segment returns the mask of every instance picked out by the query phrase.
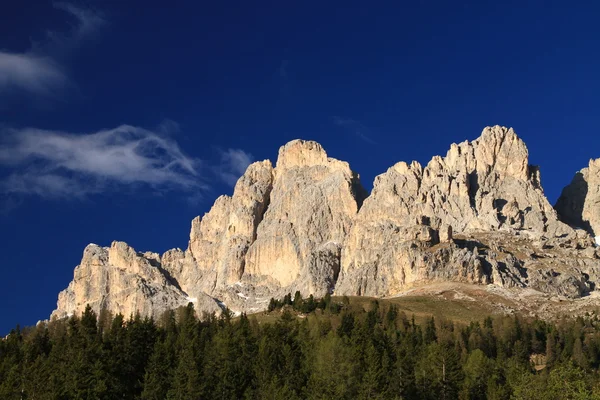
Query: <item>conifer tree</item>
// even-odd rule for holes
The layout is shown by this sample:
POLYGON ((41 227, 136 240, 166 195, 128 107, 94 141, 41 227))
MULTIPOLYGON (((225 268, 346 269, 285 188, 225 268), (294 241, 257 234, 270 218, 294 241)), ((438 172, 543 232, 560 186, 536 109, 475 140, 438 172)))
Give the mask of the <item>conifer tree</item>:
POLYGON ((156 341, 152 355, 149 360, 144 379, 144 386, 141 398, 144 400, 162 400, 167 398, 171 385, 174 367, 174 356, 171 352, 171 349, 165 341, 160 339, 156 341))
POLYGON ((432 317, 427 320, 427 322, 425 328, 423 339, 425 344, 429 344, 435 342, 437 339, 437 335, 436 330, 435 321, 433 317, 432 317))
POLYGON ((477 400, 485 400, 487 397, 487 392, 488 382, 492 375, 493 371, 491 362, 479 348, 470 353, 463 369, 464 371, 464 378, 462 386, 461 398, 477 400))

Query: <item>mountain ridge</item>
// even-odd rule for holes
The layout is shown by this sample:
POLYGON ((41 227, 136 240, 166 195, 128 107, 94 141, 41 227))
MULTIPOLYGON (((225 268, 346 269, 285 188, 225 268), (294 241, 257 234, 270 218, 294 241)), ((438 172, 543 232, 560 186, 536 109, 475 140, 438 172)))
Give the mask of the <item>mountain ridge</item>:
POLYGON ((423 284, 446 281, 532 289, 553 296, 576 299, 595 291, 600 274, 600 254, 592 237, 600 219, 599 207, 600 163, 590 162, 589 168, 564 189, 555 211, 543 193, 539 168, 528 163, 528 149, 512 128, 486 127, 478 139, 451 145, 446 157, 434 156, 425 167, 417 162, 399 162, 375 178, 372 191, 368 194, 347 162, 329 157, 320 143, 295 139, 280 148, 275 166, 268 160, 252 163, 236 184, 232 196, 219 196, 207 214, 193 219, 187 250, 171 249, 161 255, 152 252, 138 253, 124 242, 113 242, 108 249, 89 244, 68 288, 60 293, 53 319, 81 312, 87 303, 98 312, 102 308, 127 315, 136 312, 156 316, 168 309, 194 302, 198 311, 219 311, 223 305, 239 313, 265 310, 270 298, 297 291, 319 297, 327 293, 343 295, 393 296, 423 284))

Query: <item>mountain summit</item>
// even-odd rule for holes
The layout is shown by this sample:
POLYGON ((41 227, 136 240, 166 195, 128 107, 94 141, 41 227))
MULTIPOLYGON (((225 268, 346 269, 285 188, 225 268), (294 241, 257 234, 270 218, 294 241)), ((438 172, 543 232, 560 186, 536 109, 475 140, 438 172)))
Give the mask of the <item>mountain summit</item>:
POLYGON ((600 234, 600 160, 592 161, 563 192, 554 210, 544 195, 538 168, 529 164, 527 147, 511 128, 486 127, 478 139, 451 145, 446 157, 436 156, 427 164, 399 162, 375 178, 372 192, 369 196, 348 163, 328 157, 322 146, 314 141, 294 140, 281 147, 275 167, 267 160, 251 164, 236 185, 232 196, 219 196, 208 213, 193 220, 187 250, 173 249, 161 255, 152 252, 138 253, 124 242, 113 242, 110 248, 89 244, 68 288, 60 293, 53 319, 81 312, 89 303, 96 312, 104 308, 116 313, 159 316, 163 311, 193 302, 197 311, 218 311, 225 306, 236 312, 252 312, 266 309, 270 298, 298 290, 304 295, 324 296, 327 292, 342 295, 395 296, 413 288, 434 283, 460 282, 510 290, 532 290, 548 298, 577 299, 594 292, 600 276, 600 255, 593 237, 600 234))

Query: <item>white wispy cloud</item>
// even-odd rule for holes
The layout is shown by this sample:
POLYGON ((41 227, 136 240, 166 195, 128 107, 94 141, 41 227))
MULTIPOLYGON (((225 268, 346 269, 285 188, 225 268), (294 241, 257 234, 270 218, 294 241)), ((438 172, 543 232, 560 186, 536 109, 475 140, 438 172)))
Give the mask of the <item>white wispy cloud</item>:
POLYGON ((215 170, 220 179, 233 187, 242 174, 243 175, 247 168, 254 160, 252 154, 240 149, 229 149, 220 151, 220 165, 215 170))
POLYGON ((10 130, 3 133, 3 138, 0 144, 0 164, 10 172, 0 182, 0 191, 9 194, 29 194, 52 198, 84 197, 90 194, 102 192, 122 186, 146 185, 158 190, 178 190, 190 192, 198 192, 207 188, 206 178, 200 176, 199 170, 201 161, 183 154, 176 142, 169 138, 148 130, 128 125, 123 125, 116 128, 87 134, 75 134, 35 129, 10 130))
POLYGON ((358 121, 350 118, 346 118, 338 116, 331 117, 335 125, 343 128, 357 137, 368 143, 373 144, 377 144, 377 142, 372 138, 371 134, 370 129, 358 121))
POLYGON ((13 52, 0 50, 0 93, 17 89, 23 90, 31 94, 42 95, 50 95, 55 90, 64 87, 68 82, 64 67, 61 63, 67 55, 77 48, 86 39, 95 34, 105 22, 101 15, 95 12, 66 3, 56 3, 55 7, 69 13, 76 21, 75 25, 66 33, 47 31, 45 37, 41 42, 33 42, 28 50, 21 52, 13 52))
POLYGON ((48 57, 39 56, 34 54, 13 54, 0 51, 0 91, 12 88, 20 88, 32 93, 48 95, 53 88, 64 86, 67 80, 66 76, 58 64, 48 57))

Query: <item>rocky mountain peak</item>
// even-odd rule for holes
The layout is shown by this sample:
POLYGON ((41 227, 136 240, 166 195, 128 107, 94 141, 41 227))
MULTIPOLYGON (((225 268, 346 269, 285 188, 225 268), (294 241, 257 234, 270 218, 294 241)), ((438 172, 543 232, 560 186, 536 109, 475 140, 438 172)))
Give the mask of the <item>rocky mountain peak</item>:
MULTIPOLYGON (((478 139, 451 145, 446 157, 434 156, 424 169, 418 162, 399 162, 375 179, 373 191, 358 213, 342 252, 340 278, 335 289, 339 294, 392 295, 417 283, 438 279, 463 280, 479 283, 494 283, 494 278, 485 267, 491 257, 483 258, 453 241, 452 237, 477 237, 488 232, 505 232, 508 238, 518 235, 538 240, 561 237, 579 240, 576 231, 558 220, 556 213, 545 197, 540 185, 537 169, 528 165, 528 152, 524 143, 512 129, 496 126, 485 128, 478 139), (440 246, 443 241, 451 245, 440 246)), ((496 281, 510 282, 512 278, 496 276, 496 281)), ((512 284, 522 284, 520 277, 515 280, 512 284)))
POLYGON ((82 261, 81 259, 81 264, 92 265, 96 266, 106 264, 108 261, 108 254, 105 248, 102 247, 93 243, 88 244, 83 251, 82 261))
MULTIPOLYGON (((179 289, 161 267, 159 254, 153 253, 139 253, 124 242, 114 241, 110 247, 101 247, 91 243, 85 248, 81 263, 75 268, 73 280, 66 289, 59 294, 57 309, 52 313, 52 317, 59 318, 82 312, 88 303, 97 312, 104 308, 114 313, 120 313, 127 317, 136 313, 158 317, 166 310, 175 308, 188 303, 188 296, 179 289)), ((213 300, 202 303, 207 309, 218 310, 218 304, 213 300)))
MULTIPOLYGON (((528 160, 528 151, 526 145, 517 135, 512 128, 507 128, 499 126, 486 127, 479 138, 473 141, 471 146, 474 150, 474 156, 476 164, 475 169, 479 174, 488 175, 493 172, 497 174, 498 178, 512 177, 523 181, 527 181, 529 177, 528 160)), ((459 159, 461 156, 453 154, 453 147, 446 158, 451 166, 451 160, 459 159)), ((458 149, 457 145, 454 149, 458 149)))
POLYGON ((280 148, 276 165, 277 169, 279 170, 296 167, 322 165, 326 165, 328 160, 327 154, 321 145, 314 141, 310 141, 297 139, 289 142, 280 148))
POLYGON ((416 217, 423 215, 440 221, 452 227, 455 232, 497 229, 524 229, 541 234, 549 229, 564 234, 568 228, 557 225, 555 212, 546 199, 539 183, 537 168, 528 165, 528 151, 523 141, 511 129, 496 126, 485 128, 480 137, 474 140, 451 145, 446 157, 434 156, 424 168, 415 160, 411 163, 399 162, 375 179, 373 192, 366 202, 365 214, 373 212, 382 213, 388 218, 395 216, 397 223, 406 226, 416 217))
POLYGON ((352 171, 347 163, 328 157, 321 145, 313 141, 295 140, 281 147, 275 170, 275 177, 269 205, 257 230, 257 238, 249 249, 246 258, 246 279, 258 281, 274 290, 285 288, 291 290, 300 289, 317 294, 323 294, 332 288, 339 270, 340 250, 364 195, 357 175, 352 171))

